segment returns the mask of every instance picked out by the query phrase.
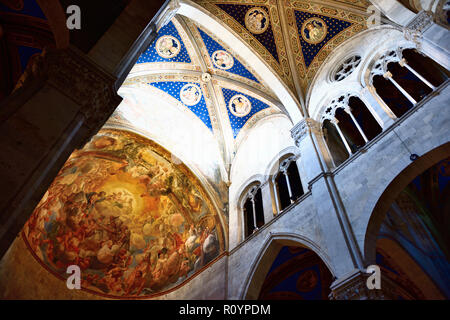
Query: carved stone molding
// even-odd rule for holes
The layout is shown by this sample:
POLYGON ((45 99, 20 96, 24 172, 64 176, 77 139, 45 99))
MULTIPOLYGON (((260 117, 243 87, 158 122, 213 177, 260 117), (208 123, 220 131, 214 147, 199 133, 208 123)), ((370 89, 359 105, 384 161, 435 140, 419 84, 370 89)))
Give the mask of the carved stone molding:
POLYGON ((305 118, 297 124, 291 129, 291 135, 295 142, 298 148, 300 145, 301 141, 305 138, 308 133, 311 133, 320 134, 321 131, 320 124, 316 121, 310 118, 305 118))
POLYGON ((115 83, 117 78, 101 70, 93 63, 86 59, 84 55, 73 48, 67 49, 45 49, 41 56, 36 57, 34 62, 26 72, 26 76, 22 85, 26 86, 28 82, 37 81, 51 85, 78 104, 80 107, 79 111, 85 118, 84 125, 91 131, 96 132, 106 121, 111 115, 120 103, 122 99, 115 91, 115 83))
POLYGON ((421 39, 424 32, 434 24, 432 13, 425 11, 420 11, 416 16, 404 29, 404 34, 406 39, 415 43, 419 48, 421 45, 421 39))
POLYGON ((360 270, 357 270, 346 278, 337 280, 331 285, 331 293, 329 296, 330 300, 389 300, 395 298, 395 295, 392 289, 392 285, 389 280, 388 280, 382 276, 381 289, 369 289, 367 286, 367 280, 370 275, 365 273, 360 270))

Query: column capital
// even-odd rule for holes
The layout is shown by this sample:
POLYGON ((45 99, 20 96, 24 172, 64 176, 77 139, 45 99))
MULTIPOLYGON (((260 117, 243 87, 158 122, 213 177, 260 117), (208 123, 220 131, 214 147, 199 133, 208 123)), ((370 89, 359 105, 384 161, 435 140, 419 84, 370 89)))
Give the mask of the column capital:
POLYGON ((299 146, 301 141, 305 138, 308 133, 312 133, 319 134, 321 133, 321 128, 320 123, 310 118, 305 118, 294 126, 291 130, 291 135, 295 142, 297 146, 299 146))
POLYGON ((425 31, 432 26, 434 22, 432 13, 425 11, 420 11, 415 17, 412 21, 405 26, 404 31, 404 35, 407 40, 412 41, 420 48, 421 40, 422 36, 425 31))
POLYGON ((336 118, 334 118, 330 120, 330 122, 337 126, 338 126, 339 122, 340 121, 336 118))
POLYGON ((395 292, 391 283, 388 279, 382 276, 381 289, 369 289, 367 285, 367 280, 371 275, 359 270, 355 270, 349 275, 335 281, 331 286, 331 293, 329 296, 330 300, 388 300, 396 297, 395 292))
POLYGON ((389 71, 388 71, 382 76, 386 79, 389 79, 393 77, 392 73, 389 71))
POLYGON ((94 135, 99 130, 111 115, 122 100, 115 90, 116 77, 104 71, 91 61, 86 58, 80 51, 73 47, 64 49, 45 49, 41 55, 37 56, 33 62, 25 72, 21 82, 20 86, 25 86, 29 83, 36 82, 45 83, 52 86, 75 102, 80 106, 79 111, 85 119, 84 124, 94 135))

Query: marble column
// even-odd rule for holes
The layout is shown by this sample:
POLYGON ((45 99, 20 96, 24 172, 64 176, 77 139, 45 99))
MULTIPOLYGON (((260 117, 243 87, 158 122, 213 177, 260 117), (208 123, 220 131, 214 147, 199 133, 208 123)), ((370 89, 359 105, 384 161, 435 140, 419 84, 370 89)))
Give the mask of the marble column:
POLYGON ((267 180, 267 182, 261 185, 261 190, 263 206, 265 224, 266 224, 271 221, 274 217, 274 204, 272 200, 272 195, 270 183, 267 180))
POLYGON ((327 156, 324 152, 324 143, 321 131, 320 124, 313 119, 307 118, 299 123, 291 130, 292 136, 298 147, 301 155, 299 159, 306 172, 305 178, 309 185, 309 189, 316 204, 317 216, 321 229, 324 245, 328 248, 328 252, 331 263, 336 266, 335 275, 339 277, 358 266, 362 264, 359 249, 356 243, 349 224, 339 193, 333 180, 332 174, 329 170, 327 156), (340 230, 343 232, 329 232, 332 230, 340 230))
POLYGON ((375 88, 372 86, 363 88, 360 92, 360 97, 376 120, 382 128, 384 130, 391 126, 395 122, 393 120, 397 118, 392 111, 378 95, 375 88))

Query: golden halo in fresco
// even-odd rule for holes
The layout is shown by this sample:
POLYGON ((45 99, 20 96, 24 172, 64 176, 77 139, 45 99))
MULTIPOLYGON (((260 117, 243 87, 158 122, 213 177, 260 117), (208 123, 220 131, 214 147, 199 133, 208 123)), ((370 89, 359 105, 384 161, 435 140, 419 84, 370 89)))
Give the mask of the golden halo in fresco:
POLYGON ((196 177, 182 164, 172 164, 170 153, 151 141, 126 131, 104 129, 81 150, 74 152, 65 164, 23 228, 23 237, 34 256, 45 268, 60 278, 67 278, 66 270, 71 264, 81 267, 81 288, 92 293, 110 297, 147 297, 166 291, 182 283, 224 251, 223 231, 218 214, 209 198, 196 177))
POLYGON ((174 58, 175 57, 180 53, 181 47, 179 40, 172 36, 166 35, 168 36, 163 36, 158 39, 155 46, 157 54, 163 58, 168 59, 174 58))
POLYGON ((265 32, 269 26, 270 22, 269 16, 267 12, 263 8, 259 7, 253 7, 247 11, 245 18, 245 24, 247 29, 254 34, 261 34, 265 32))
POLYGON ((302 26, 301 29, 302 38, 307 42, 311 44, 317 44, 323 41, 327 34, 327 26, 324 20, 314 17, 305 21, 302 26))
POLYGON ((234 116, 239 117, 243 117, 249 114, 252 108, 251 103, 248 98, 243 95, 238 94, 234 96, 230 99, 229 106, 228 106, 230 111, 234 116))

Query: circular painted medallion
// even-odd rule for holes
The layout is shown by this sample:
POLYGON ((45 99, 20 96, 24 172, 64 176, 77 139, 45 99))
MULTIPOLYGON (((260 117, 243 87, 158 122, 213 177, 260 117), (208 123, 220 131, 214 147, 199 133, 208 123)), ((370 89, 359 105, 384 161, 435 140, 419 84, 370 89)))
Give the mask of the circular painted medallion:
POLYGON ((234 64, 234 59, 231 54, 223 50, 218 50, 213 53, 212 58, 213 64, 218 68, 224 70, 228 70, 232 68, 234 64))
POLYGON ((202 95, 201 90, 197 85, 193 84, 185 84, 180 91, 180 98, 183 103, 188 106, 193 106, 199 103, 201 99, 202 95))
POLYGON ((314 17, 305 21, 301 28, 301 32, 303 39, 307 42, 311 44, 317 44, 323 41, 327 34, 327 27, 326 23, 321 18, 314 17))
POLYGON ((268 14, 263 8, 259 7, 255 7, 248 10, 245 17, 245 24, 247 29, 254 34, 260 34, 264 33, 267 29, 270 23, 269 15, 268 14))
POLYGON ((156 48, 157 54, 163 58, 168 59, 170 59, 176 57, 179 53, 181 49, 181 45, 179 41, 179 40, 172 36, 161 36, 163 37, 159 38, 156 44, 156 48))
POLYGON ((237 117, 243 117, 249 114, 251 110, 251 104, 247 97, 246 97, 242 95, 236 95, 231 98, 231 99, 228 106, 231 113, 237 117))

